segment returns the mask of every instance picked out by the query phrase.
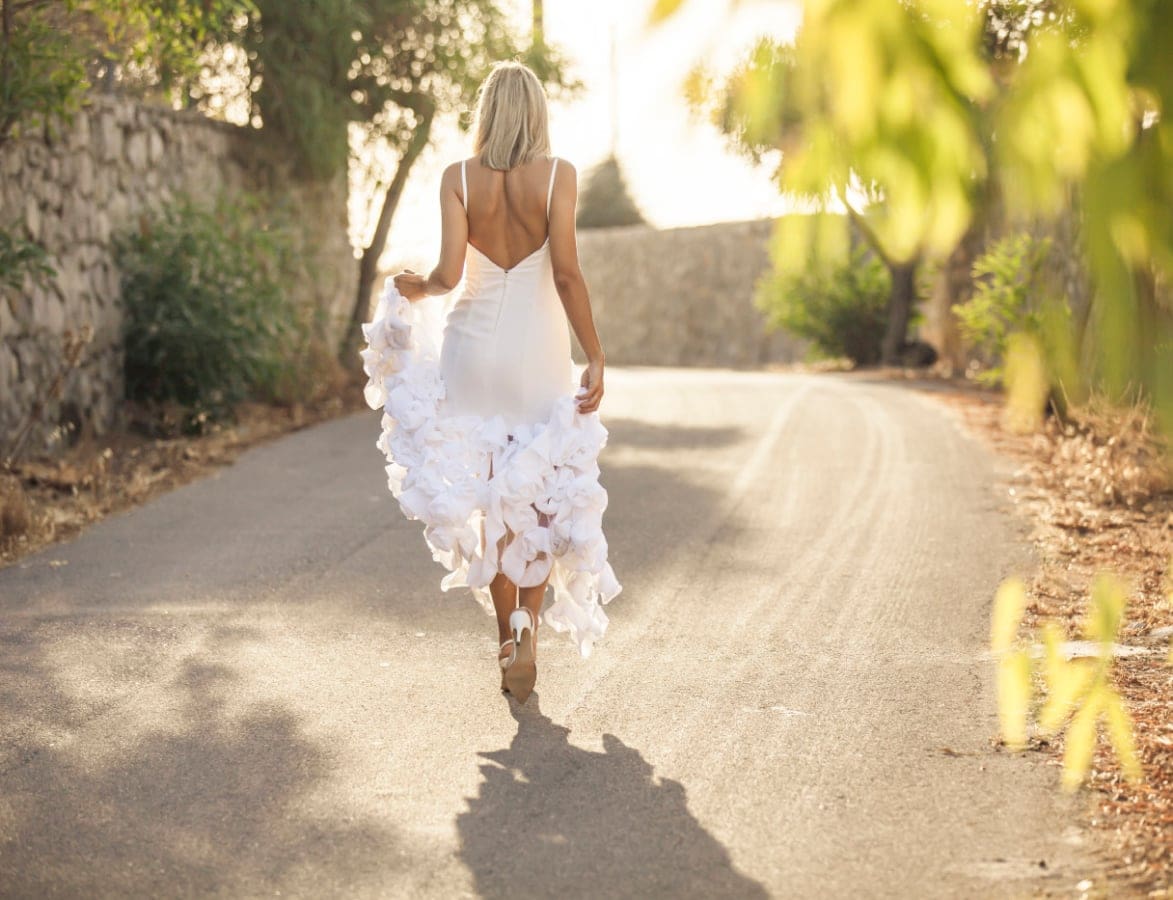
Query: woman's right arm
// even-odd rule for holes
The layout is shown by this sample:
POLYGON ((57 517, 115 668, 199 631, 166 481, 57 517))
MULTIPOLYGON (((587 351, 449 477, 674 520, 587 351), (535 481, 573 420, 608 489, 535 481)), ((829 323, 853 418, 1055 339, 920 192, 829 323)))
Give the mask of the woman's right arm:
POLYGON ((577 198, 577 174, 575 168, 564 160, 559 160, 550 210, 549 229, 550 251, 555 285, 572 329, 587 359, 587 367, 583 374, 582 385, 586 390, 579 398, 579 411, 585 413, 597 410, 603 394, 604 354, 593 318, 587 285, 582 273, 578 257, 575 218, 577 198))
POLYGON ((439 262, 427 277, 407 270, 395 276, 394 280, 397 290, 409 301, 414 302, 428 295, 446 294, 453 290, 462 277, 468 234, 468 224, 463 199, 457 190, 461 183, 459 162, 447 167, 441 177, 440 196, 441 220, 441 248, 439 262))

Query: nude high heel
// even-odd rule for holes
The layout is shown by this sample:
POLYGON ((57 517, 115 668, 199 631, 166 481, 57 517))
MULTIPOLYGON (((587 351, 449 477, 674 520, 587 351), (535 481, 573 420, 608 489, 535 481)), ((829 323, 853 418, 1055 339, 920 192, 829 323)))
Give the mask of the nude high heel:
POLYGON ((508 668, 516 658, 516 643, 512 637, 500 643, 498 660, 502 678, 501 683, 501 691, 508 693, 509 689, 506 680, 505 675, 508 668), (510 644, 514 644, 514 649, 507 657, 500 657, 500 651, 510 644))
POLYGON ((513 635, 514 649, 502 680, 507 690, 522 703, 526 702, 533 690, 536 680, 535 636, 536 622, 533 614, 528 608, 520 607, 510 614, 510 627, 513 635))

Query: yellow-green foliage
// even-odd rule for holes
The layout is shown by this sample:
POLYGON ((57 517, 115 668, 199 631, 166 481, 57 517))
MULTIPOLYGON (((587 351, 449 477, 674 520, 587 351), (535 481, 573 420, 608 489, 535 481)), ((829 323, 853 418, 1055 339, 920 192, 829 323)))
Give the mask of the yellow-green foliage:
MULTIPOLYGON (((1167 286, 1173 263, 1173 92, 1168 49, 1173 43, 1173 4, 1139 0, 1030 0, 1024 3, 963 3, 951 0, 809 0, 793 47, 759 43, 729 83, 729 97, 715 101, 728 113, 729 132, 748 145, 782 150, 777 185, 783 192, 821 202, 867 196, 867 222, 884 254, 897 261, 949 253, 984 210, 992 192, 1001 196, 1011 216, 1048 217, 1078 196, 1087 267, 1096 289, 1085 345, 1079 348, 1094 379, 1115 394, 1141 385, 1151 396, 1166 433, 1173 434, 1173 316, 1167 286), (1008 40, 1002 19, 1009 15, 1020 22, 1008 40)), ((784 219, 784 266, 804 267, 817 250, 808 218, 784 219)), ((668 17, 682 2, 659 0, 652 21, 668 17)), ((706 80, 693 76, 692 89, 706 80)))
MULTIPOLYGON (((1113 649, 1122 623, 1126 604, 1126 593, 1120 582, 1110 575, 1101 575, 1094 582, 1084 636, 1100 646, 1095 659, 1067 659, 1063 651, 1064 631, 1052 622, 1042 628, 1042 659, 1038 671, 1045 686, 1037 712, 1036 729, 1043 737, 1065 734, 1062 786, 1074 790, 1084 781, 1090 768, 1101 722, 1127 779, 1136 781, 1141 775, 1129 713, 1112 683, 1113 649)), ((999 716, 1003 739, 1011 749, 1021 749, 1026 745, 1033 706, 1035 668, 1028 647, 1017 635, 1026 604, 1026 588, 1018 578, 1003 582, 995 599, 992 616, 991 647, 996 659, 999 716)))

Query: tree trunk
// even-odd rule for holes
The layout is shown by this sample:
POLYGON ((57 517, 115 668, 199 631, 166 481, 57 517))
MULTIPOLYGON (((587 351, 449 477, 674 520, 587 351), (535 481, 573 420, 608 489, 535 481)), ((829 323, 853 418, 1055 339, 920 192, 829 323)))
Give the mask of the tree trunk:
POLYGON ((358 284, 350 322, 340 353, 340 360, 348 369, 356 369, 359 365, 357 353, 362 341, 361 327, 369 315, 372 289, 378 272, 378 261, 385 248, 391 222, 403 192, 412 167, 429 142, 434 113, 428 112, 423 118, 413 135, 400 160, 394 176, 386 191, 374 233, 370 245, 365 248, 359 262, 358 284))
POLYGON ((973 292, 972 266, 984 248, 985 228, 975 213, 974 221, 941 266, 937 274, 928 299, 924 326, 922 332, 926 340, 934 346, 943 364, 950 371, 965 371, 966 358, 955 312, 955 307, 969 300, 973 292))
POLYGON ((531 43, 536 47, 540 47, 544 45, 544 21, 543 0, 532 0, 532 32, 531 43))
POLYGON ((889 263, 889 270, 891 277, 891 291, 889 300, 887 329, 881 347, 882 362, 886 365, 901 365, 902 355, 906 340, 908 327, 916 292, 915 278, 918 261, 914 259, 903 263, 889 263))

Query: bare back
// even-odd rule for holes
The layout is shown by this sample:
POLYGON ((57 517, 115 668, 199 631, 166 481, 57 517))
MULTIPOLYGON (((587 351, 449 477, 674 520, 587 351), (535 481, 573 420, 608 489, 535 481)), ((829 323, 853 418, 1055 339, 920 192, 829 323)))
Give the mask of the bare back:
POLYGON ((506 171, 490 169, 474 158, 466 162, 467 196, 462 196, 468 220, 468 242, 491 261, 503 269, 511 269, 541 248, 549 237, 547 213, 551 176, 555 163, 553 159, 538 159, 506 171))

